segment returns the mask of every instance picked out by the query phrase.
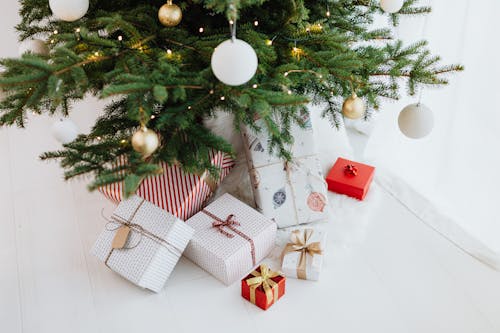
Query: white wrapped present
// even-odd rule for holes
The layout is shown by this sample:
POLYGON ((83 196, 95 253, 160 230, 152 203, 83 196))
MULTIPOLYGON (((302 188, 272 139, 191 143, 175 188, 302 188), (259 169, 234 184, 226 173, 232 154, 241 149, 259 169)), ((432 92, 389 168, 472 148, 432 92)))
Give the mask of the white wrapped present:
POLYGON ((97 240, 91 252, 95 256, 106 264, 109 268, 138 286, 157 292, 161 290, 181 256, 186 246, 193 235, 195 231, 181 220, 151 203, 137 196, 133 196, 129 200, 122 201, 113 213, 109 221, 97 240))
POLYGON ((249 164, 249 170, 254 192, 255 203, 258 209, 267 217, 275 220, 279 228, 287 227, 328 220, 327 185, 322 174, 319 160, 315 154, 313 134, 309 122, 309 118, 304 116, 305 129, 296 125, 291 127, 291 132, 295 140, 290 149, 293 155, 293 161, 285 162, 278 157, 268 152, 267 139, 267 133, 261 119, 256 121, 256 125, 263 130, 259 133, 255 133, 247 128, 243 129, 243 140, 246 146, 247 156, 249 164))
POLYGON ((275 245, 276 233, 277 228, 275 223, 239 200, 228 194, 224 194, 204 209, 185 222, 190 226, 195 229, 195 233, 184 253, 186 257, 227 285, 239 280, 246 275, 269 254, 275 245))
POLYGON ((285 276, 300 279, 318 281, 322 266, 324 246, 326 239, 326 232, 310 229, 304 229, 302 230, 295 230, 291 232, 290 239, 291 242, 286 245, 282 253, 282 271, 285 276))

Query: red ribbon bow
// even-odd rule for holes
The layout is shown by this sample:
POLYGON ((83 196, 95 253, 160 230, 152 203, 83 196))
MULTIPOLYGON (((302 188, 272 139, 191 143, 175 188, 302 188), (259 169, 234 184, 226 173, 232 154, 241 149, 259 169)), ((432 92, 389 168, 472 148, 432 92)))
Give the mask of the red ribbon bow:
POLYGON ((217 228, 219 232, 223 234, 229 238, 233 238, 235 234, 230 233, 223 229, 224 227, 228 227, 234 225, 240 226, 240 223, 235 220, 233 214, 230 214, 224 221, 217 218, 215 220, 212 224, 212 227, 217 228))
POLYGON ((212 227, 217 228, 219 232, 229 238, 233 238, 235 235, 223 229, 226 227, 244 239, 249 242, 251 250, 251 254, 253 266, 257 265, 256 264, 255 245, 252 239, 248 236, 233 226, 240 226, 241 224, 234 219, 234 214, 229 214, 225 221, 205 209, 201 211, 208 216, 214 219, 212 223, 212 227))
POLYGON ((344 174, 351 176, 356 176, 358 174, 358 170, 357 167, 351 164, 344 166, 344 174))

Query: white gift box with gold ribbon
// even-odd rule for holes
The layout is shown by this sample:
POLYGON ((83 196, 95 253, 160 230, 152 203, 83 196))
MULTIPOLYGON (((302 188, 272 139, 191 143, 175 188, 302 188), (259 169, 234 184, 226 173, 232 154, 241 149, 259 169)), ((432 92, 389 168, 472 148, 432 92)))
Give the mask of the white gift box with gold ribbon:
POLYGON ((318 281, 322 267, 324 247, 326 240, 326 232, 312 229, 303 229, 291 231, 289 243, 285 247, 282 253, 282 271, 285 276, 293 278, 318 281))
POLYGON ((112 215, 90 252, 106 264, 109 268, 138 286, 157 292, 161 290, 181 256, 184 250, 194 233, 194 229, 187 225, 183 221, 149 202, 137 196, 134 196, 121 202, 112 215))
POLYGON ((328 217, 327 186, 322 173, 320 164, 315 152, 313 135, 308 116, 304 117, 304 128, 295 125, 290 129, 295 141, 290 148, 294 160, 287 162, 268 152, 267 134, 262 120, 257 120, 255 125, 261 128, 262 132, 256 133, 248 128, 243 128, 243 139, 246 149, 250 175, 253 188, 255 203, 258 210, 262 212, 265 216, 274 220, 280 228, 315 222, 326 221, 328 217))

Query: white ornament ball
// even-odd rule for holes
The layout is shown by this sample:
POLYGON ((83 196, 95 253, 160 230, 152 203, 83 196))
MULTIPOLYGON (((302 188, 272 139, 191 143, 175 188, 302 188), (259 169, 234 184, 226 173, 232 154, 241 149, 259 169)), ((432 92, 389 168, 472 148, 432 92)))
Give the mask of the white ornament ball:
POLYGON ((393 13, 397 13, 402 7, 405 1, 406 0, 380 0, 380 6, 384 12, 392 14, 393 13))
POLYGON ((216 47, 212 55, 211 62, 211 66, 215 76, 223 83, 230 86, 238 86, 248 82, 255 75, 258 65, 258 58, 252 46, 242 40, 236 39, 232 40, 230 39, 223 42, 216 47))
POLYGON ((415 104, 411 104, 407 106, 401 111, 399 115, 398 120, 399 127, 402 133, 406 136, 413 139, 419 139, 424 137, 431 133, 434 126, 434 117, 432 111, 426 106, 422 104, 419 103, 415 104))
POLYGON ((73 141, 77 138, 78 134, 78 128, 74 122, 69 119, 59 119, 52 125, 51 130, 53 137, 59 142, 63 144, 69 143, 73 141))
POLYGON ((64 21, 71 22, 76 21, 83 17, 87 13, 89 6, 89 0, 49 0, 49 6, 52 11, 54 16, 59 19, 64 21))
POLYGON ((42 55, 45 56, 49 54, 49 49, 47 45, 46 45, 44 41, 37 39, 32 39, 30 40, 26 40, 22 42, 19 46, 19 55, 21 56, 26 53, 30 53, 38 55, 42 55))

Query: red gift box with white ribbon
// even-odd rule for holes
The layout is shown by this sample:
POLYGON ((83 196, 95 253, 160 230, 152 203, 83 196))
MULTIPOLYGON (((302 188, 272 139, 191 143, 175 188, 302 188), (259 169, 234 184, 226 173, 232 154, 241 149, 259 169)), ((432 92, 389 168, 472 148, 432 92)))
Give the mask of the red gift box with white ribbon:
POLYGON ((364 199, 368 191, 374 176, 375 167, 365 164, 349 160, 342 158, 338 158, 336 162, 329 172, 326 178, 326 181, 328 185, 328 190, 334 192, 347 195, 356 198, 360 200, 364 199))

